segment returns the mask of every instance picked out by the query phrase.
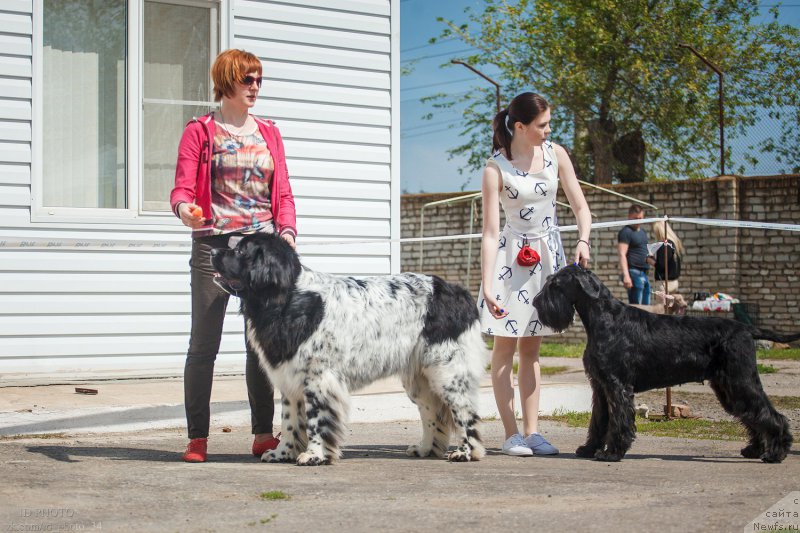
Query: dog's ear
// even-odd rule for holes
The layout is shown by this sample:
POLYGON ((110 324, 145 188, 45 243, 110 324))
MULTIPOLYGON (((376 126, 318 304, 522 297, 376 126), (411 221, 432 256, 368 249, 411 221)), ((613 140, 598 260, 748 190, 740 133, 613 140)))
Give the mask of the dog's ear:
POLYGON ((583 271, 577 276, 579 284, 586 295, 593 299, 597 298, 600 294, 602 286, 593 274, 589 271, 583 271))
POLYGON ((254 251, 254 256, 251 260, 249 272, 249 286, 256 290, 271 288, 280 291, 291 289, 293 281, 290 274, 287 270, 277 259, 274 255, 265 252, 265 250, 259 248, 254 251))
POLYGON ((254 242, 248 250, 249 257, 248 280, 249 287, 256 291, 268 289, 282 293, 292 291, 296 278, 299 274, 300 266, 296 255, 285 241, 279 241, 277 237, 269 238, 265 237, 254 242))

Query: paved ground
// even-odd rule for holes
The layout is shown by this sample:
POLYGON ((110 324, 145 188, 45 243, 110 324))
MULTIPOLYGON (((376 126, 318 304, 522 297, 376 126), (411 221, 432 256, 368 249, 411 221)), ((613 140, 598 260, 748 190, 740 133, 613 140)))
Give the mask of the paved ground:
MULTIPOLYGON (((545 422, 542 430, 565 452, 554 458, 515 458, 491 452, 482 462, 452 465, 442 460, 406 458, 405 445, 419 437, 419 428, 413 422, 388 422, 352 425, 342 461, 332 466, 320 467, 262 464, 244 454, 251 440, 245 427, 212 435, 209 464, 182 464, 177 453, 185 443, 182 429, 68 438, 7 440, 0 443, 0 526, 5 531, 25 531, 24 525, 50 525, 52 530, 89 530, 96 524, 104 531, 513 531, 741 531, 751 520, 798 487, 800 459, 796 450, 782 465, 769 465, 737 456, 740 443, 641 437, 622 463, 608 464, 574 458, 572 451, 582 442, 584 431, 545 422), (289 499, 274 501, 260 498, 265 491, 281 491, 289 499)), ((486 441, 493 444, 501 441, 500 423, 492 420, 483 426, 486 441)))
MULTIPOLYGON (((230 378, 215 388, 216 419, 210 440, 210 463, 184 465, 178 457, 186 441, 182 424, 155 427, 174 416, 172 401, 180 402, 179 388, 170 380, 87 384, 100 388, 98 396, 84 397, 74 394, 74 384, 40 388, 0 388, 0 425, 24 436, 0 438, 0 527, 4 531, 334 531, 653 531, 755 531, 750 522, 773 505, 800 487, 800 453, 796 450, 779 466, 739 457, 743 443, 640 436, 622 463, 609 464, 575 458, 574 453, 586 432, 549 421, 541 422, 543 433, 563 451, 557 458, 516 458, 497 454, 503 431, 498 421, 487 419, 482 429, 490 454, 478 463, 450 464, 442 460, 407 458, 403 450, 420 436, 418 421, 393 421, 351 424, 343 459, 333 466, 300 468, 292 465, 263 464, 246 454, 251 441, 246 422, 227 416, 241 410, 225 408, 241 401, 241 378, 230 378), (133 431, 110 431, 107 419, 137 411, 133 431), (78 413, 81 418, 63 435, 30 436, 37 428, 62 426, 78 413), (289 498, 271 501, 260 496, 267 491, 280 491, 289 498), (102 409, 106 410, 88 416, 85 409, 102 409), (18 416, 28 416, 28 432, 18 416)), ((385 384, 360 397, 365 414, 376 404, 387 417, 396 416, 392 386, 385 384)), ((769 393, 798 391, 790 377, 800 366, 796 362, 763 379, 769 393)), ((578 370, 547 379, 552 390, 579 393, 586 383, 578 370)), ((577 362, 545 360, 544 365, 566 364, 574 368, 577 362)))

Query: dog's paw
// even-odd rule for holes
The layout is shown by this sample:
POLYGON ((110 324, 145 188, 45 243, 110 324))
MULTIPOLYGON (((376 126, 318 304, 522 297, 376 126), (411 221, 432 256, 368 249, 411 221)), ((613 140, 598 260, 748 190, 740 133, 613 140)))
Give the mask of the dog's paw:
POLYGON ((760 455, 760 459, 765 463, 780 463, 786 458, 787 454, 786 450, 780 449, 769 449, 760 455))
POLYGON ((317 456, 307 452, 304 452, 298 456, 296 463, 299 466, 317 466, 327 464, 331 462, 323 457, 317 456))
POLYGON ((294 461, 294 457, 293 457, 286 453, 275 450, 270 450, 263 453, 261 457, 261 462, 270 463, 289 463, 294 461))
POLYGON ((590 446, 583 445, 579 447, 575 450, 576 456, 582 458, 594 458, 597 451, 597 448, 590 446))
POLYGON ((468 462, 472 460, 471 455, 469 451, 464 449, 460 448, 455 450, 448 455, 448 462, 468 462))
POLYGON ((781 463, 785 458, 787 454, 768 454, 764 453, 760 458, 765 463, 781 463))
POLYGON ((610 462, 618 462, 622 460, 622 455, 604 450, 597 450, 594 455, 594 458, 599 461, 610 462))
POLYGON ((749 444, 749 445, 742 449, 740 453, 743 457, 752 459, 761 458, 763 451, 761 447, 753 444, 749 444))
POLYGON ((276 449, 267 451, 262 454, 261 459, 262 462, 273 463, 290 463, 295 461, 296 454, 293 451, 291 446, 286 441, 282 441, 276 449))
POLYGON ((484 457, 486 453, 485 449, 480 441, 474 440, 470 440, 471 448, 471 461, 478 461, 484 457))
POLYGON ((428 457, 434 454, 432 448, 425 448, 419 445, 410 445, 406 451, 406 455, 410 457, 428 457))

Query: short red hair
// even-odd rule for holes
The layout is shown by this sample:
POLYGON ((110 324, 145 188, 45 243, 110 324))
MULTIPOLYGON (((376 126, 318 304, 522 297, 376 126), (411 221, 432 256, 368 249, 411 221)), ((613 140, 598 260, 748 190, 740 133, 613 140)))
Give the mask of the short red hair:
POLYGON ((239 83, 251 72, 257 72, 259 79, 262 75, 262 66, 260 60, 253 54, 242 50, 234 49, 230 49, 220 53, 215 60, 211 70, 211 76, 213 84, 214 97, 214 101, 219 102, 225 96, 232 96, 235 92, 235 85, 239 83))

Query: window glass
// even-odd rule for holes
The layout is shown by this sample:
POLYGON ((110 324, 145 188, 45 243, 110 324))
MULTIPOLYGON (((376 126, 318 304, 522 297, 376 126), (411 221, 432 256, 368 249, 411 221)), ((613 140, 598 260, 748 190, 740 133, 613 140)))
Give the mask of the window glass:
POLYGON ((43 205, 49 207, 126 208, 126 13, 124 0, 43 0, 43 205))
POLYGON ((169 210, 169 193, 173 185, 177 148, 185 124, 193 117, 204 115, 212 109, 209 103, 212 99, 209 72, 217 33, 216 10, 197 6, 172 4, 154 1, 144 1, 143 68, 143 168, 142 207, 144 211, 169 210))

